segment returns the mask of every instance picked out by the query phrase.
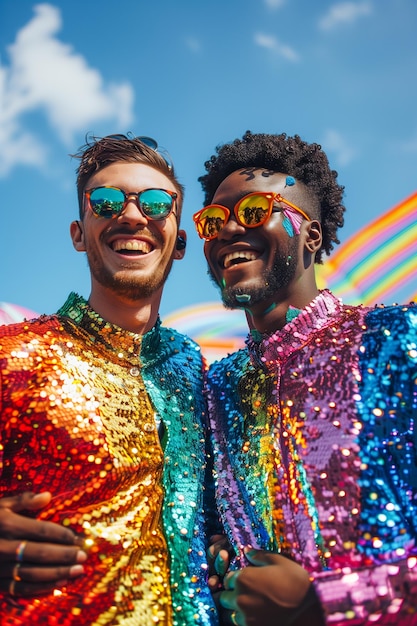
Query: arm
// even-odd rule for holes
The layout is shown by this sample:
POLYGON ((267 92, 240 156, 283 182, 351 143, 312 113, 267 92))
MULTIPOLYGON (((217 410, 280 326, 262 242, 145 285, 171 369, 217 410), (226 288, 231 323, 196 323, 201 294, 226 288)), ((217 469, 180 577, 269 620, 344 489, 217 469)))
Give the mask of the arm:
POLYGON ((83 563, 88 556, 77 544, 78 539, 71 530, 54 523, 33 519, 24 515, 23 511, 38 511, 50 502, 51 494, 47 492, 36 494, 26 492, 19 495, 0 499, 0 591, 23 597, 50 593, 54 588, 62 586, 70 579, 83 574, 83 563))

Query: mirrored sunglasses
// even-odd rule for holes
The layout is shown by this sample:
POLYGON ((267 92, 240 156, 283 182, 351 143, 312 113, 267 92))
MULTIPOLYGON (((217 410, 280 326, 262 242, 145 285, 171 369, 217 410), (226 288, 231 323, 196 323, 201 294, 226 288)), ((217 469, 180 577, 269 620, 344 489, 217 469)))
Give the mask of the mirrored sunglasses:
POLYGON ((165 149, 161 149, 158 144, 156 140, 148 136, 133 136, 133 134, 113 134, 105 136, 108 138, 118 140, 138 140, 142 143, 156 152, 163 158, 169 169, 169 170, 173 170, 173 163, 171 158, 169 154, 165 149))
POLYGON ((118 187, 108 186, 99 187, 85 190, 84 194, 93 213, 96 217, 113 218, 118 217, 123 211, 128 201, 133 197, 136 199, 137 206, 141 212, 147 219, 155 221, 166 219, 172 211, 177 197, 177 193, 163 189, 146 189, 139 192, 126 192, 118 187))
MULTIPOLYGON (((255 228, 260 226, 268 220, 274 210, 281 211, 286 208, 291 209, 301 214, 303 218, 310 221, 310 217, 301 209, 283 197, 280 193, 275 194, 271 192, 254 192, 243 197, 236 204, 233 210, 237 223, 247 228, 255 228), (273 207, 276 202, 284 203, 284 207, 273 207)), ((222 205, 213 204, 205 207, 196 213, 193 217, 197 232, 200 238, 209 241, 217 237, 222 229, 229 221, 231 213, 229 209, 222 205)))

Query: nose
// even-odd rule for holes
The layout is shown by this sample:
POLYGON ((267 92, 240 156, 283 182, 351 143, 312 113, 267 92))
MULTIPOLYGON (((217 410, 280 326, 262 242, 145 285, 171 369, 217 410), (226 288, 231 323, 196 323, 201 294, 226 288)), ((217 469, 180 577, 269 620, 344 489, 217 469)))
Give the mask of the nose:
POLYGON ((146 217, 142 212, 139 207, 138 202, 138 194, 134 193, 130 193, 132 194, 127 194, 127 198, 122 212, 118 218, 122 223, 131 222, 138 224, 146 225, 148 223, 148 219, 146 217))
POLYGON ((219 232, 218 237, 219 240, 227 241, 232 239, 236 237, 244 235, 246 232, 246 228, 237 222, 235 216, 231 214, 227 223, 223 226, 219 232))

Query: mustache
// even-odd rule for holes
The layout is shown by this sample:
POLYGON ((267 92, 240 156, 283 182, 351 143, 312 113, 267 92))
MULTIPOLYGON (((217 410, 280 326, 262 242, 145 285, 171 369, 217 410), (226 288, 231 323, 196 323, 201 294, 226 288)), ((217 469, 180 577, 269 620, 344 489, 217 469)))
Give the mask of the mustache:
POLYGON ((162 235, 159 231, 153 232, 146 228, 136 229, 138 228, 133 229, 125 226, 119 226, 112 229, 110 225, 109 228, 102 232, 100 236, 100 239, 105 242, 110 235, 112 238, 116 236, 137 237, 145 236, 152 241, 161 244, 163 243, 164 239, 162 235))

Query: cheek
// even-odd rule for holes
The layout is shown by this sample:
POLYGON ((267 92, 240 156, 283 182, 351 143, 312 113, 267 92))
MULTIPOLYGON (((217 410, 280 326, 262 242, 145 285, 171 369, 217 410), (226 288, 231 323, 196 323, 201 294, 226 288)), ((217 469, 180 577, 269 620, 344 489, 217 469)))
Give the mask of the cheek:
POLYGON ((204 245, 203 249, 205 257, 208 263, 210 264, 210 260, 212 252, 213 246, 213 244, 209 242, 205 242, 204 245))

